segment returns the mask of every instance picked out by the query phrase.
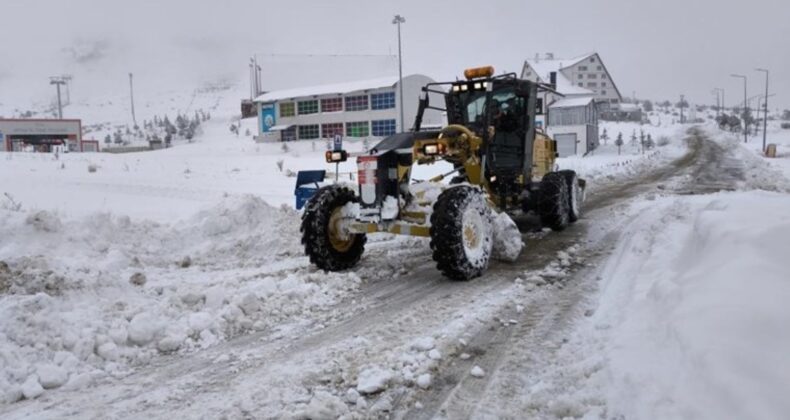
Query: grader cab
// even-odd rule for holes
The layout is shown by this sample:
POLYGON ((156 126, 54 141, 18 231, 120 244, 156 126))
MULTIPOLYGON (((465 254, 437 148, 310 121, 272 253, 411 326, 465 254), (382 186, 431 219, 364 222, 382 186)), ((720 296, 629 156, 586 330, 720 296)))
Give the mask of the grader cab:
POLYGON ((358 157, 358 191, 334 185, 321 188, 307 205, 302 222, 302 242, 312 263, 329 272, 352 268, 362 256, 367 234, 379 232, 430 237, 433 257, 440 272, 453 279, 466 280, 480 275, 488 268, 493 242, 493 212, 536 212, 543 225, 559 231, 579 218, 585 183, 572 171, 555 171, 556 143, 535 125, 539 91, 552 90, 550 86, 519 79, 513 73, 494 77, 492 67, 483 67, 465 71, 466 80, 428 84, 424 88, 413 130, 388 137, 375 146, 368 155, 358 157), (450 163, 454 169, 424 182, 415 182, 410 178, 413 165, 431 164, 441 160, 450 163), (426 109, 439 109, 446 112, 448 125, 440 130, 421 131, 422 117, 426 109), (444 96, 444 107, 437 107, 429 102, 431 94, 444 96))

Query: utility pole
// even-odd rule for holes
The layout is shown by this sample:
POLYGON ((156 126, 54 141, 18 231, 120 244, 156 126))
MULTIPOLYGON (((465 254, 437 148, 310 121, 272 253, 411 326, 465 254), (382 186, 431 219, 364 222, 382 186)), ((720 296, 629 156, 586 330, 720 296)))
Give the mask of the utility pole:
POLYGON ((743 131, 744 133, 744 143, 749 142, 747 137, 748 133, 748 123, 746 119, 747 114, 748 110, 747 91, 747 78, 745 75, 731 74, 731 77, 738 78, 742 78, 744 82, 744 107, 742 117, 743 117, 744 127, 743 131))
POLYGON ((715 93, 716 91, 717 99, 717 118, 719 117, 721 112, 723 108, 723 103, 724 89, 718 88, 714 88, 715 93))
POLYGON ((684 122, 684 112, 683 114, 684 106, 684 96, 682 93, 680 96, 679 108, 680 106, 680 123, 683 124, 684 122))
POLYGON ((131 110, 134 126, 137 127, 135 112, 134 104, 133 87, 133 75, 130 71, 129 76, 130 90, 131 110))
POLYGON ((766 146, 767 129, 768 109, 768 96, 769 74, 769 70, 759 68, 755 71, 764 72, 766 76, 765 87, 764 107, 763 124, 763 140, 762 149, 764 153, 766 146))
POLYGON ((405 22, 405 18, 398 14, 393 19, 392 23, 397 25, 398 41, 398 53, 399 75, 399 92, 400 96, 399 100, 400 114, 400 122, 401 132, 405 132, 404 117, 404 105, 403 88, 402 65, 401 33, 401 24, 405 22))
POLYGON ((62 106, 61 95, 61 91, 60 86, 66 84, 66 81, 61 77, 50 77, 50 84, 55 85, 57 90, 58 110, 58 119, 63 119, 62 106))

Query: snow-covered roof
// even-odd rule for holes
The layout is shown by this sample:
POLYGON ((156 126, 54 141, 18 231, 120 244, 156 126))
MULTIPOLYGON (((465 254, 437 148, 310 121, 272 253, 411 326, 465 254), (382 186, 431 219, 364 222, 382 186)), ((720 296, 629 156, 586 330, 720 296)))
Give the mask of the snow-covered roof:
POLYGON ((345 94, 360 91, 388 87, 392 87, 399 81, 397 76, 373 79, 331 84, 280 90, 268 92, 256 97, 255 102, 272 102, 285 99, 304 97, 317 95, 338 94, 345 94))
POLYGON ((547 59, 549 60, 540 59, 536 60, 527 58, 526 62, 533 70, 536 74, 540 82, 546 83, 550 83, 550 72, 556 72, 557 78, 557 91, 565 95, 590 95, 595 93, 591 90, 578 86, 564 76, 561 72, 561 70, 587 59, 596 53, 591 53, 568 59, 547 59))
POLYGON ((581 96, 583 97, 578 97, 564 98, 557 101, 550 105, 550 108, 567 108, 585 106, 589 105, 595 98, 592 96, 581 96))

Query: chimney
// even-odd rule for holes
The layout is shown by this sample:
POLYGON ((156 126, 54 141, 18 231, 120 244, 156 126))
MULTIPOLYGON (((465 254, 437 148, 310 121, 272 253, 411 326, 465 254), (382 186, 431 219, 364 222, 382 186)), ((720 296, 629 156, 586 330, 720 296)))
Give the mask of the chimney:
POLYGON ((554 54, 550 52, 546 52, 545 55, 546 60, 554 60, 554 54))
POLYGON ((550 84, 556 91, 557 85, 557 73, 555 72, 550 72, 549 76, 550 78, 550 84))
POLYGON ((540 56, 538 52, 537 54, 536 52, 534 61, 537 63, 540 61, 540 56))

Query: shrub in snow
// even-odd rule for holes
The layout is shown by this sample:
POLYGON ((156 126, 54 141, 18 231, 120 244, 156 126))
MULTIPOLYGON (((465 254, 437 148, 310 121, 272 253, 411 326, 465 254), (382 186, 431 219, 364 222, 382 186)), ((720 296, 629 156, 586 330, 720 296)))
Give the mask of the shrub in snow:
POLYGON ((179 263, 179 266, 182 268, 187 268, 191 266, 192 265, 192 261, 190 257, 189 256, 185 256, 179 263))
POLYGON ((790 123, 781 123, 781 128, 784 129, 790 129, 790 123))
POLYGON ((129 282, 133 285, 138 286, 143 286, 147 282, 147 278, 146 277, 143 273, 137 272, 130 276, 129 282))
POLYGON ((284 161, 283 159, 278 159, 276 162, 278 169, 281 173, 283 171, 283 167, 284 161))
POLYGON ((13 196, 8 193, 4 193, 4 200, 0 204, 0 208, 7 210, 19 212, 21 209, 22 205, 14 200, 13 196))
POLYGON ((95 164, 92 163, 88 165, 88 171, 89 173, 93 173, 97 172, 98 166, 95 164))
POLYGON ((290 149, 287 143, 283 142, 281 146, 281 150, 285 153, 289 152, 290 149))
POLYGON ((10 289, 11 283, 11 272, 6 262, 0 260, 0 294, 6 293, 10 289))
POLYGON ((47 232, 56 232, 61 230, 62 225, 60 219, 55 215, 47 211, 42 210, 29 215, 26 219, 26 223, 33 226, 37 230, 47 232))

